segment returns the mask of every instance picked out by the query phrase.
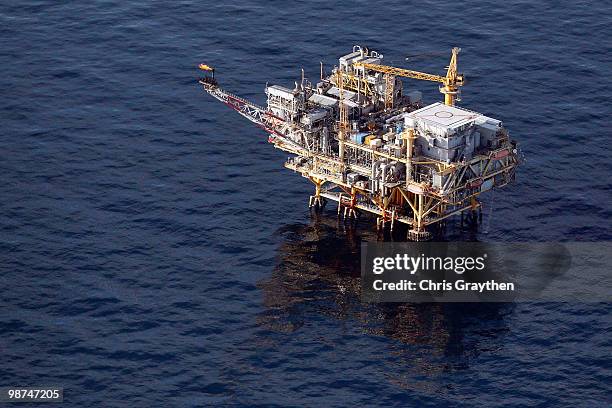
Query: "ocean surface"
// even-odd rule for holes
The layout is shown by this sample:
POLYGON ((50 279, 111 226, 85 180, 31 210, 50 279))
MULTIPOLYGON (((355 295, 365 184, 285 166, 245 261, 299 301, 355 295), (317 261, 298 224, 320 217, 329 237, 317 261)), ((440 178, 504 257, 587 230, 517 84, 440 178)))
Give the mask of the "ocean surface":
MULTIPOLYGON (((36 1, 4 2, 0 5, 0 126, 0 386, 64 386, 64 406, 84 407, 289 406, 486 406, 605 406, 611 403, 612 308, 609 303, 553 303, 366 305, 359 301, 359 243, 378 239, 373 220, 353 226, 338 222, 333 205, 320 215, 308 212, 309 182, 281 166, 287 156, 267 143, 267 134, 203 92, 197 83, 199 62, 214 65, 223 88, 263 105, 266 81, 291 87, 303 68, 315 80, 322 60, 328 70, 357 43, 383 52, 386 62, 430 72, 443 73, 452 46, 462 46, 458 64, 468 79, 461 105, 500 119, 521 144, 525 159, 514 185, 486 196, 482 225, 463 229, 456 221, 449 224, 445 239, 489 241, 604 241, 612 239, 610 89, 612 8, 609 2, 535 1, 303 2, 135 1, 79 2, 36 1), (406 55, 440 53, 436 56, 405 61, 406 55)), ((427 102, 441 100, 435 84, 405 80, 405 90, 422 90, 427 102)))

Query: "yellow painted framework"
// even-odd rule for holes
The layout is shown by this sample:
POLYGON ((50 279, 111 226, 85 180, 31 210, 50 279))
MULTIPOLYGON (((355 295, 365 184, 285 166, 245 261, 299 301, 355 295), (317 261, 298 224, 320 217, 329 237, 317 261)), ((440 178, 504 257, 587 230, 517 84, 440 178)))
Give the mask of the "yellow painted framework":
MULTIPOLYGON (((312 155, 312 165, 299 165, 294 162, 285 163, 285 167, 299 172, 315 185, 315 194, 310 197, 309 206, 322 206, 325 198, 338 202, 338 215, 344 209, 344 217, 356 217, 358 209, 378 216, 378 226, 384 226, 389 222, 392 230, 395 222, 404 223, 411 227, 409 238, 415 240, 422 240, 430 238, 426 227, 440 222, 454 215, 467 211, 476 211, 480 206, 478 199, 481 189, 470 189, 469 184, 476 181, 465 177, 470 168, 482 170, 478 181, 489 180, 503 174, 510 175, 517 163, 517 158, 510 154, 498 159, 495 158, 497 150, 485 155, 477 156, 465 164, 449 164, 417 157, 410 161, 411 165, 434 165, 440 174, 448 175, 447 188, 442 192, 431 189, 425 184, 410 182, 393 186, 385 196, 360 188, 346 184, 340 177, 343 163, 337 159, 317 154, 312 155), (330 185, 328 189, 323 188, 326 184, 330 185), (497 161, 498 166, 491 165, 497 161)), ((372 160, 378 158, 387 158, 387 154, 346 140, 347 155, 353 150, 366 151, 372 155, 372 160)), ((500 187, 508 183, 508 177, 504 177, 501 183, 495 182, 494 187, 500 187)), ((409 164, 408 158, 394 159, 409 164)))

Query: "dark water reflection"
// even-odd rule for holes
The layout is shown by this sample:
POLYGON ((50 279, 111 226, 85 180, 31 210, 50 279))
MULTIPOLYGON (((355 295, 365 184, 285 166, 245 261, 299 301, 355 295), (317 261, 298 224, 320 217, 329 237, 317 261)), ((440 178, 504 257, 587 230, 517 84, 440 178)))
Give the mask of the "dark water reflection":
MULTIPOLYGON (((384 356, 390 363, 412 371, 412 376, 421 374, 430 376, 433 372, 464 369, 470 366, 470 361, 481 354, 503 348, 504 336, 508 331, 507 318, 514 310, 514 304, 365 304, 360 302, 360 243, 364 241, 380 239, 375 233, 337 220, 333 215, 315 214, 308 225, 300 224, 286 225, 277 232, 284 238, 278 249, 277 263, 270 277, 259 282, 258 286, 262 289, 265 311, 259 315, 258 323, 270 330, 280 332, 294 332, 316 315, 358 326, 359 330, 369 338, 382 337, 385 341, 384 356)), ((379 347, 375 342, 372 347, 379 347)))

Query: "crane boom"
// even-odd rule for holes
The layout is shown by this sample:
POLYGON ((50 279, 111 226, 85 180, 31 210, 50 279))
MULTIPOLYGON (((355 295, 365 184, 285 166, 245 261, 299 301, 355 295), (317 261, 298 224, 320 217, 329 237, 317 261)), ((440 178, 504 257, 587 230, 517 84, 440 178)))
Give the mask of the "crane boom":
POLYGON ((440 76, 416 71, 389 66, 374 64, 362 63, 358 62, 353 64, 354 67, 362 67, 366 69, 387 74, 395 76, 407 77, 410 78, 444 83, 445 77, 440 76))
POLYGON ((448 67, 446 76, 435 75, 412 70, 382 65, 357 62, 352 65, 355 67, 362 67, 365 69, 383 73, 392 76, 398 76, 421 80, 433 81, 443 84, 440 88, 440 92, 445 95, 445 105, 453 105, 457 99, 459 94, 459 87, 464 85, 465 79, 463 74, 458 73, 457 66, 457 56, 461 49, 457 47, 452 49, 452 56, 448 67))

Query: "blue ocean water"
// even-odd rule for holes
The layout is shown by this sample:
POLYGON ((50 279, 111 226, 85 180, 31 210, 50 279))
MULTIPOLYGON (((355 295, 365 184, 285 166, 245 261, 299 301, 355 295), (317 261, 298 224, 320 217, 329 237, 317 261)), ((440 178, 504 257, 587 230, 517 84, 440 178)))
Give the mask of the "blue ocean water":
MULTIPOLYGON (((385 54, 386 61, 403 66, 405 55, 462 48, 460 67, 468 79, 461 105, 503 120, 527 158, 514 185, 486 198, 483 224, 476 230, 449 225, 448 239, 494 241, 600 241, 612 238, 609 73, 612 51, 609 35, 612 11, 609 2, 563 1, 476 1, 304 2, 136 1, 80 2, 28 1, 0 4, 1 119, 0 248, 0 386, 63 385, 65 406, 527 406, 602 406, 610 404, 611 309, 609 304, 533 303, 470 305, 366 305, 359 302, 359 242, 376 239, 374 222, 351 227, 338 222, 333 209, 320 215, 308 213, 307 200, 312 188, 306 180, 282 168, 285 155, 268 144, 266 134, 201 91, 196 81, 200 61, 215 66, 222 86, 263 105, 265 82, 291 86, 303 67, 315 79, 322 60, 328 68, 354 44, 364 44, 385 54)), ((440 73, 447 62, 447 55, 411 62, 413 68, 440 73)), ((422 90, 428 102, 441 99, 434 84, 405 81, 405 88, 422 90)))

